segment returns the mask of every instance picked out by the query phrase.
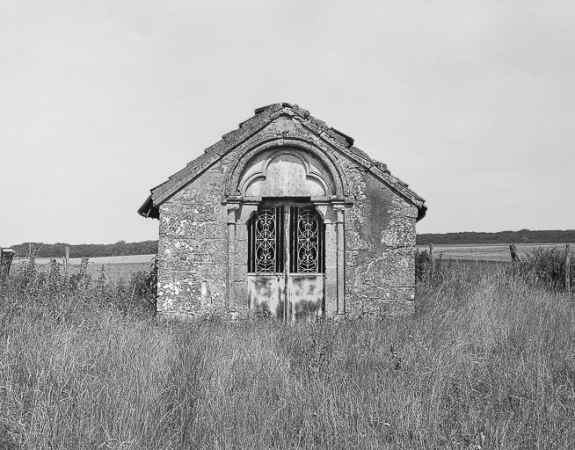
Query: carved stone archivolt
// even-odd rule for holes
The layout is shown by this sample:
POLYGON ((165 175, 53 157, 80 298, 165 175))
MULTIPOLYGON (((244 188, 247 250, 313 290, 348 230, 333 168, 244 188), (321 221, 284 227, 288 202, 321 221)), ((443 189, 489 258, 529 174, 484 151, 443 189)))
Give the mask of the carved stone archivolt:
POLYGON ((344 175, 338 167, 327 154, 312 144, 302 141, 281 139, 281 143, 270 141, 253 148, 244 151, 227 179, 226 188, 226 198, 249 197, 306 197, 327 196, 342 199, 346 196, 347 184, 344 175))
POLYGON ((298 151, 292 148, 278 150, 274 149, 263 152, 254 157, 244 169, 239 182, 237 190, 242 197, 310 197, 335 195, 334 180, 329 171, 324 168, 322 163, 310 153, 298 151))

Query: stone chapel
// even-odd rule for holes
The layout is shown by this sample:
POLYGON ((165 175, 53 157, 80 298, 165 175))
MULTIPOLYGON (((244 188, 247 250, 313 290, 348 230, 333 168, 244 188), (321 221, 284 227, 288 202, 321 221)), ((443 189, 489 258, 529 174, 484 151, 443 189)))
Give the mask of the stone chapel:
POLYGON ((416 224, 426 213, 425 200, 410 189, 407 184, 391 174, 386 165, 373 159, 355 146, 352 138, 316 119, 307 111, 294 104, 279 103, 256 109, 254 116, 245 121, 181 170, 155 188, 138 212, 145 217, 159 219, 157 312, 166 317, 203 317, 214 314, 233 319, 264 317, 293 321, 313 317, 378 317, 414 312, 415 261, 416 224))

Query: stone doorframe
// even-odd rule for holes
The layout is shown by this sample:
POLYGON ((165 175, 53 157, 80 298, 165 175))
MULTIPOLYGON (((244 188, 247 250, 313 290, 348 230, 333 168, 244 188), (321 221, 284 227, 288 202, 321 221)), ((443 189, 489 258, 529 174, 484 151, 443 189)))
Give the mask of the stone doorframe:
MULTIPOLYGON (((345 222, 344 218, 345 202, 338 200, 331 200, 325 197, 312 197, 311 202, 322 218, 325 228, 325 313, 328 318, 340 314, 345 314, 345 244, 344 239, 345 233, 345 222)), ((247 291, 248 228, 248 223, 253 214, 255 214, 262 201, 262 197, 247 197, 240 200, 226 202, 227 210, 227 275, 226 306, 228 310, 240 305, 246 299, 233 299, 234 293, 247 291), (234 289, 235 283, 245 283, 245 289, 234 289)))
POLYGON ((243 150, 227 178, 222 204, 227 208, 227 274, 226 309, 232 309, 240 305, 247 296, 248 222, 262 201, 262 197, 250 197, 240 190, 242 183, 241 178, 250 164, 259 155, 274 148, 285 149, 291 148, 308 154, 321 164, 331 178, 330 192, 326 192, 326 196, 310 196, 309 201, 319 213, 325 225, 325 314, 327 318, 346 313, 345 285, 345 207, 354 204, 348 200, 348 183, 340 165, 335 163, 330 155, 313 143, 300 139, 281 137, 276 139, 267 139, 243 150))

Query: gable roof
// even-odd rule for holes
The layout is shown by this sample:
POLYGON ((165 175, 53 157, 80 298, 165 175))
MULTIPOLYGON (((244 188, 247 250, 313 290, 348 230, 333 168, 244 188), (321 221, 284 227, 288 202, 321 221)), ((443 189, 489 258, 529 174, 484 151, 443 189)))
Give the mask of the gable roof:
POLYGON ((138 211, 141 216, 155 218, 159 217, 159 206, 205 171, 228 153, 266 127, 275 119, 281 115, 297 116, 302 124, 329 144, 357 163, 363 166, 384 183, 419 208, 418 220, 424 217, 427 208, 424 204, 425 200, 410 189, 406 183, 391 174, 386 164, 372 159, 364 152, 355 146, 353 138, 333 128, 327 126, 326 123, 311 116, 309 112, 295 104, 285 103, 278 103, 254 109, 254 116, 239 124, 239 128, 222 136, 221 140, 205 150, 202 155, 189 163, 181 170, 170 176, 167 181, 151 189, 151 194, 138 211))

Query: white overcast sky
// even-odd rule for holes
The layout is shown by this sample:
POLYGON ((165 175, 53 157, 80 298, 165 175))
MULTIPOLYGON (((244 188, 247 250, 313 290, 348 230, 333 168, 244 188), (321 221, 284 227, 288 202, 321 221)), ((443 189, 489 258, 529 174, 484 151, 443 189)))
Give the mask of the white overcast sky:
POLYGON ((0 0, 0 247, 30 241, 81 243, 104 243, 157 239, 158 221, 141 218, 136 212, 152 189, 254 113, 256 107, 279 102, 297 103, 331 126, 355 138, 355 145, 385 164, 428 202, 428 216, 418 224, 418 232, 486 231, 575 228, 575 2, 514 0, 416 0, 328 1, 306 0, 216 1, 0 0))

